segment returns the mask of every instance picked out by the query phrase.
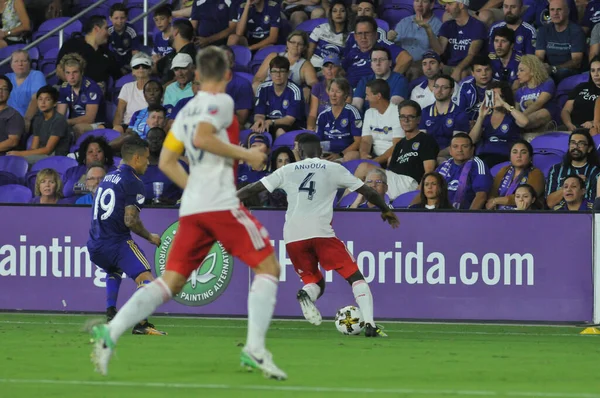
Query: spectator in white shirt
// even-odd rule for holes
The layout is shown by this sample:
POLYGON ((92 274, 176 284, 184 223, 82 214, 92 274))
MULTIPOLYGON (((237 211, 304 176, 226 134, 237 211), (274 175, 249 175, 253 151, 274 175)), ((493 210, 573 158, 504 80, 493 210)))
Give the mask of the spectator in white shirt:
MULTIPOLYGON (((411 91, 410 99, 418 103, 422 109, 434 103, 435 101, 435 97, 433 93, 433 88, 436 78, 441 74, 443 65, 442 65, 440 57, 436 52, 430 50, 423 54, 421 63, 424 76, 419 79, 418 82, 411 91)), ((453 97, 458 94, 458 85, 455 85, 453 97)))
POLYGON ((124 84, 119 92, 118 103, 113 122, 113 129, 122 134, 125 132, 133 114, 137 111, 147 108, 148 104, 144 97, 143 89, 145 84, 149 81, 152 64, 152 60, 150 56, 141 52, 137 52, 132 58, 130 63, 132 70, 132 75, 135 81, 124 84))

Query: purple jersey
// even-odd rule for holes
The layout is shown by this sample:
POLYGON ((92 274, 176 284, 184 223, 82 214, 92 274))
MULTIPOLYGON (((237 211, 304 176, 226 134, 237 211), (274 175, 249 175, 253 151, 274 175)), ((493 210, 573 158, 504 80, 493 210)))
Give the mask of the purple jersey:
POLYGON ((114 29, 114 25, 108 28, 109 37, 108 41, 110 50, 115 54, 115 57, 120 67, 129 66, 132 56, 132 51, 140 49, 141 44, 134 28, 130 24, 126 23, 123 31, 119 33, 114 29))
POLYGON ((467 23, 463 26, 459 26, 455 20, 450 20, 442 24, 438 36, 447 38, 448 42, 443 57, 447 66, 457 66, 461 61, 467 57, 471 43, 476 40, 481 40, 485 42, 487 38, 487 30, 484 24, 473 17, 469 17, 467 23))
MULTIPOLYGON (((264 4, 264 8, 262 12, 257 11, 256 6, 251 6, 248 16, 246 27, 246 37, 255 41, 253 42, 264 40, 269 36, 271 28, 281 28, 281 19, 280 15, 281 11, 281 5, 276 1, 269 1, 265 0, 264 4)), ((240 19, 246 5, 246 2, 242 2, 239 7, 237 17, 232 21, 237 23, 240 19)))
POLYGON ((297 123, 303 123, 305 119, 305 106, 301 89, 292 82, 288 81, 287 86, 279 97, 275 92, 274 86, 272 80, 262 84, 258 87, 254 113, 257 114, 265 115, 267 119, 279 119, 287 116, 291 116, 295 118, 297 123))
MULTIPOLYGON (((363 52, 357 47, 350 48, 347 46, 344 51, 342 67, 346 72, 346 76, 352 87, 356 87, 362 78, 367 77, 373 74, 373 71, 371 67, 371 50, 363 52)), ((389 49, 392 56, 392 69, 395 62, 395 58, 394 54, 398 54, 404 50, 398 46, 390 45, 384 42, 378 42, 375 47, 384 47, 389 49)))
POLYGON ((159 31, 154 35, 153 42, 154 43, 153 47, 152 54, 157 54, 161 56, 161 57, 167 55, 175 50, 170 46, 168 38, 166 40, 163 36, 163 33, 159 31))
POLYGON ((588 2, 586 7, 582 21, 582 26, 590 29, 590 32, 596 24, 600 21, 600 0, 592 0, 588 2))
POLYGON ((251 110, 253 105, 254 94, 251 83, 246 79, 238 74, 239 73, 234 72, 231 80, 228 84, 226 88, 226 93, 232 97, 234 101, 234 110, 251 110))
POLYGON ((316 84, 312 86, 311 91, 311 95, 316 97, 319 101, 318 106, 317 115, 324 111, 328 107, 330 106, 330 102, 328 94, 327 95, 326 84, 327 84, 325 80, 321 80, 316 84))
MULTIPOLYGON (((384 44, 388 46, 392 45, 393 43, 387 39, 387 32, 382 28, 378 26, 377 33, 377 42, 376 46, 380 46, 384 44)), ((357 45, 354 32, 349 32, 344 49, 345 53, 346 52, 353 48, 357 48, 357 45)))
POLYGON ((491 123, 491 115, 485 116, 482 126, 482 136, 477 149, 477 155, 490 154, 496 154, 509 156, 511 145, 521 136, 521 129, 516 123, 515 119, 509 114, 506 113, 501 123, 495 129, 491 123))
POLYGON ((441 149, 447 148, 455 132, 463 132, 468 133, 470 130, 469 115, 464 112, 454 103, 450 104, 446 114, 440 114, 437 110, 435 103, 423 109, 419 126, 419 129, 433 136, 441 149))
POLYGON ((333 153, 340 153, 354 142, 354 137, 360 137, 362 132, 362 118, 359 111, 353 105, 346 104, 337 118, 333 114, 331 107, 320 113, 317 119, 317 134, 321 140, 330 142, 330 148, 328 152, 333 153))
POLYGON ((201 37, 208 37, 218 33, 224 30, 228 27, 229 21, 236 16, 237 9, 236 4, 232 4, 232 0, 195 0, 192 5, 190 20, 199 22, 196 34, 201 37))
POLYGON ((527 86, 520 87, 516 92, 515 96, 515 100, 520 106, 520 110, 523 111, 527 109, 529 105, 537 100, 541 93, 545 92, 553 96, 556 90, 554 81, 551 79, 549 79, 544 82, 538 86, 534 88, 530 88, 527 86))
POLYGON ((455 197, 459 187, 461 174, 465 166, 469 165, 470 169, 465 181, 466 185, 462 199, 455 207, 462 209, 469 209, 471 204, 475 197, 476 193, 481 192, 489 192, 492 186, 493 179, 488 168, 482 160, 475 156, 473 159, 460 165, 455 164, 453 159, 450 159, 441 164, 436 171, 442 174, 447 183, 448 189, 448 198, 451 204, 455 202, 455 197))
POLYGON ((64 104, 68 105, 69 115, 70 119, 86 115, 86 105, 100 105, 96 117, 96 122, 101 122, 105 117, 103 110, 103 96, 101 88, 94 81, 89 78, 84 76, 80 86, 79 94, 76 94, 71 85, 66 82, 60 87, 58 104, 64 104))
POLYGON ((517 80, 517 76, 518 66, 520 62, 520 55, 513 50, 513 51, 506 67, 505 68, 502 62, 499 58, 494 58, 490 60, 493 73, 493 79, 500 81, 504 81, 512 85, 517 80))
POLYGON ((453 99, 454 102, 460 109, 468 114, 470 119, 473 120, 477 118, 481 104, 484 100, 486 88, 483 88, 477 85, 474 77, 468 77, 461 85, 456 96, 453 99))
MULTIPOLYGON (((533 26, 526 22, 522 22, 515 31, 515 41, 513 49, 513 53, 515 52, 520 55, 535 54, 535 49, 537 34, 536 30, 533 26)), ((490 31, 488 48, 489 47, 490 58, 492 59, 496 58, 494 46, 494 31, 499 28, 508 25, 503 20, 493 25, 490 31)))

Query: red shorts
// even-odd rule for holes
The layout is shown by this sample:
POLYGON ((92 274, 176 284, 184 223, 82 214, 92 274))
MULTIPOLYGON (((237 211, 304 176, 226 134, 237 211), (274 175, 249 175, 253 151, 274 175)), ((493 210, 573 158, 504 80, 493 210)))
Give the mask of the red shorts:
POLYGON ((220 242, 228 253, 238 258, 253 268, 257 266, 274 251, 270 243, 267 231, 248 211, 245 207, 241 206, 239 209, 195 214, 179 218, 179 226, 167 260, 166 270, 176 272, 186 277, 199 267, 216 241, 220 242))
POLYGON ((323 277, 318 267, 318 263, 326 270, 334 270, 345 279, 349 277, 359 270, 357 264, 352 256, 347 250, 345 246, 338 238, 333 237, 331 238, 315 238, 293 242, 286 244, 287 252, 296 272, 301 278, 304 284, 315 283, 319 282, 323 277))

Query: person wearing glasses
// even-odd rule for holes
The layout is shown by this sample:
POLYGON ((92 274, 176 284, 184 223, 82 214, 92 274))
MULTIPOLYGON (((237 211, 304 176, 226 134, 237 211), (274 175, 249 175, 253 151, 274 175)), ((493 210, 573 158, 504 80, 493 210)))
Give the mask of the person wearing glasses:
POLYGON ((113 121, 113 129, 122 134, 126 131, 129 122, 134 113, 148 107, 148 104, 144 96, 144 86, 150 80, 150 76, 152 65, 152 60, 150 56, 142 52, 137 52, 132 58, 130 63, 132 70, 132 75, 135 81, 124 84, 119 92, 117 108, 113 121))
POLYGON ((590 201, 594 201, 596 197, 598 175, 600 172, 600 162, 597 151, 592 138, 588 129, 580 128, 575 130, 570 134, 568 151, 565 156, 563 162, 554 165, 548 173, 546 183, 546 201, 549 208, 553 208, 564 198, 563 185, 564 181, 567 176, 572 174, 576 174, 583 178, 586 184, 586 193, 585 198, 590 201))
POLYGON ((506 26, 498 28, 494 30, 493 43, 494 53, 490 54, 491 64, 494 79, 507 82, 512 87, 514 92, 518 88, 517 77, 517 72, 520 61, 520 55, 515 50, 515 32, 506 26))
POLYGON ((271 60, 269 66, 272 79, 258 86, 256 97, 254 114, 254 123, 251 127, 252 131, 258 133, 269 132, 275 138, 287 132, 300 129, 304 126, 306 117, 305 105, 303 97, 302 90, 294 83, 288 80, 290 67, 290 63, 288 59, 278 55, 271 60))
POLYGON ((100 183, 103 179, 106 174, 106 171, 102 163, 95 163, 90 166, 87 172, 86 176, 85 185, 89 193, 81 197, 76 200, 75 204, 82 205, 92 205, 94 201, 95 196, 98 187, 100 183))
POLYGON ((597 126, 600 126, 600 104, 597 99, 600 98, 600 55, 598 55, 590 60, 589 77, 588 81, 578 85, 569 92, 568 99, 564 105, 561 114, 561 118, 564 125, 568 131, 574 131, 577 127, 590 128, 590 133, 594 135, 598 134, 597 126))
MULTIPOLYGON (((384 200, 391 210, 393 207, 390 202, 390 198, 387 194, 388 189, 386 172, 381 169, 372 169, 366 177, 364 183, 375 190, 384 200)), ((358 193, 353 203, 348 206, 348 208, 371 209, 380 209, 375 204, 368 202, 362 194, 358 193)))

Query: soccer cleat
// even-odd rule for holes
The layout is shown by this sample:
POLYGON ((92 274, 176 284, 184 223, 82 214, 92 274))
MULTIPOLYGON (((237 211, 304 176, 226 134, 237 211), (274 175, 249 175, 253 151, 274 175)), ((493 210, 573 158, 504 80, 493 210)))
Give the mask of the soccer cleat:
POLYGON ((143 324, 139 323, 135 325, 133 329, 132 330, 132 334, 137 335, 155 335, 160 336, 167 335, 167 333, 162 331, 157 330, 154 326, 154 325, 148 322, 146 322, 143 324))
POLYGON ((117 311, 116 307, 112 306, 110 307, 108 307, 106 311, 107 323, 110 323, 117 313, 117 311))
POLYGON ((385 333, 384 333, 381 327, 377 325, 373 326, 369 323, 367 323, 365 327, 365 337, 387 337, 389 336, 385 333))
POLYGON ((316 325, 320 325, 322 321, 322 317, 320 312, 310 298, 305 290, 300 289, 297 295, 297 299, 301 307, 304 316, 311 324, 316 325))
POLYGON ((95 345, 91 355, 91 360, 95 367, 95 371, 105 376, 107 375, 109 362, 115 348, 115 344, 110 335, 109 326, 105 324, 93 326, 91 333, 92 333, 92 337, 91 342, 95 345))
POLYGON ((287 380, 287 374, 276 366, 272 359, 272 354, 266 350, 260 355, 256 355, 247 348, 243 348, 241 355, 241 366, 242 366, 249 370, 258 369, 262 371, 264 376, 268 378, 272 378, 278 380, 287 380))

